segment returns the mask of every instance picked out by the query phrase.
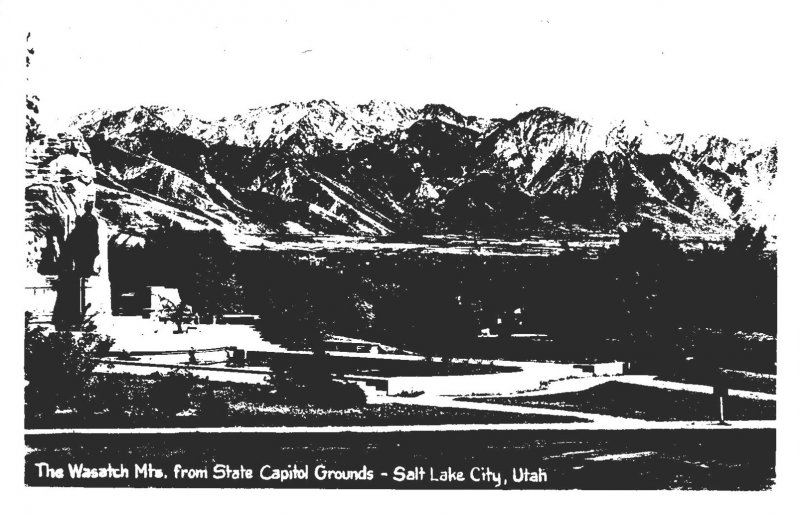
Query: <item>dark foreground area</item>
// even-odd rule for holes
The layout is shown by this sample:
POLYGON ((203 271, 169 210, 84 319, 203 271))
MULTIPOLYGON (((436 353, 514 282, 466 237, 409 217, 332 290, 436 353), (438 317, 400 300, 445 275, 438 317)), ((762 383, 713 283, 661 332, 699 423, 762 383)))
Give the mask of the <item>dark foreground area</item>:
POLYGON ((257 433, 107 434, 27 434, 26 485, 35 486, 134 487, 336 488, 471 489, 485 488, 610 489, 683 489, 762 490, 771 488, 775 480, 776 431, 772 429, 729 429, 725 430, 685 429, 677 430, 495 430, 388 433, 257 433))

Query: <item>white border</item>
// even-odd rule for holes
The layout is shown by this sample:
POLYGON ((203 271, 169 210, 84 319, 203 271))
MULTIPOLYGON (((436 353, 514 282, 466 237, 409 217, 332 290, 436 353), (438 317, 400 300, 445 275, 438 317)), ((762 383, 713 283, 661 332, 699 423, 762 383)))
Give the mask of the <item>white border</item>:
MULTIPOLYGON (((776 69, 763 70, 758 62, 742 63, 742 67, 690 78, 697 83, 696 107, 701 110, 705 99, 727 95, 725 81, 745 80, 755 85, 752 98, 730 97, 730 110, 736 116, 764 127, 763 120, 769 120, 769 132, 777 134, 779 151, 778 195, 779 207, 779 285, 778 482, 774 491, 761 493, 655 492, 650 493, 527 491, 483 492, 408 491, 240 490, 101 490, 22 488, 23 455, 22 434, 22 316, 13 299, 22 286, 15 271, 22 265, 23 196, 24 73, 25 23, 33 17, 46 17, 51 4, 38 2, 33 7, 5 0, 0 4, 2 67, 0 96, 2 103, 2 132, 0 136, 2 194, 3 254, 2 339, 2 439, 4 448, 0 479, 4 492, 3 501, 9 512, 144 512, 180 511, 219 512, 245 507, 250 512, 321 509, 327 512, 379 511, 402 512, 418 510, 493 512, 503 509, 570 511, 574 509, 673 512, 678 509, 690 512, 716 509, 739 512, 775 512, 796 508, 792 501, 798 488, 798 382, 800 302, 798 298, 800 251, 797 223, 800 168, 797 97, 798 40, 794 25, 798 19, 791 2, 723 2, 687 4, 615 3, 614 12, 636 24, 637 15, 659 9, 682 9, 685 17, 698 17, 709 38, 725 38, 732 46, 741 47, 740 38, 747 38, 757 46, 766 39, 774 42, 769 62, 781 63, 776 69), (775 21, 753 33, 723 26, 730 10, 767 8, 775 21), (760 104, 771 112, 754 112, 760 104)), ((79 16, 92 16, 92 6, 70 1, 79 16)), ((578 32, 568 35, 574 44, 593 45, 578 32)), ((596 78, 614 80, 614 63, 596 78)), ((595 2, 565 6, 579 16, 582 9, 595 2)), ((201 9, 201 2, 183 2, 184 9, 201 9)), ((515 9, 532 10, 539 6, 514 3, 515 9)), ((463 2, 459 9, 475 9, 477 2, 463 2)), ((714 70, 714 55, 707 56, 709 70, 714 70)), ((677 26, 673 38, 684 38, 677 26)), ((483 35, 489 41, 502 33, 483 35)), ((421 17, 426 11, 414 4, 421 17)))

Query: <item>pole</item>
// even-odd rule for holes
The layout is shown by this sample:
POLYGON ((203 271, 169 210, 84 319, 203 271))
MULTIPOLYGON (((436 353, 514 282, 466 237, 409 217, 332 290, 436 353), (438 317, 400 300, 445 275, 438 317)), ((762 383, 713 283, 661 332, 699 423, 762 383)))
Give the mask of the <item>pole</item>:
POLYGON ((724 413, 724 398, 723 396, 719 396, 719 422, 722 426, 723 425, 725 424, 724 413))
POLYGON ((85 312, 86 308, 86 297, 85 299, 86 291, 86 279, 82 277, 80 279, 79 288, 80 302, 79 300, 80 310, 80 314, 82 317, 85 312))

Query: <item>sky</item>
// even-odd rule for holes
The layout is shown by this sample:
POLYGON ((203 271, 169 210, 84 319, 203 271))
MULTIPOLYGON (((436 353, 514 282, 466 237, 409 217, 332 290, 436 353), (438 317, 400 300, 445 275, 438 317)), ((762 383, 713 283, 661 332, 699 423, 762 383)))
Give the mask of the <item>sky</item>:
POLYGON ((728 136, 774 140, 772 126, 780 116, 788 65, 785 61, 788 30, 780 30, 785 13, 777 2, 689 2, 343 2, 143 1, 133 2, 35 2, 25 19, 35 53, 29 73, 28 88, 40 97, 43 123, 61 125, 78 113, 97 108, 124 109, 137 105, 179 106, 203 118, 212 119, 275 103, 323 98, 345 104, 363 103, 373 99, 396 101, 414 107, 443 102, 464 113, 488 117, 508 117, 544 105, 596 123, 619 120, 646 121, 663 131, 711 132, 728 136))

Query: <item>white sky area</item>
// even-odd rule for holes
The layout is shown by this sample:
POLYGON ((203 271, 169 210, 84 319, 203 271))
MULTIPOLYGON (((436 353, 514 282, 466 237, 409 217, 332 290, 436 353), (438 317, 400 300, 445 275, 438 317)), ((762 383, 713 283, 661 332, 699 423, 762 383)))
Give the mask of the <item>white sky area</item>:
POLYGON ((416 108, 428 103, 445 103, 465 114, 506 118, 543 105, 598 124, 624 119, 636 122, 646 119, 653 128, 666 132, 712 133, 774 142, 773 122, 781 116, 785 72, 794 65, 783 60, 790 30, 776 30, 788 17, 775 2, 693 2, 429 2, 251 2, 149 1, 129 2, 63 2, 29 6, 27 20, 35 53, 30 72, 30 90, 39 95, 42 122, 57 126, 81 112, 97 108, 124 109, 137 105, 177 106, 208 120, 262 106, 323 98, 345 104, 365 103, 371 99, 396 101, 416 108))

